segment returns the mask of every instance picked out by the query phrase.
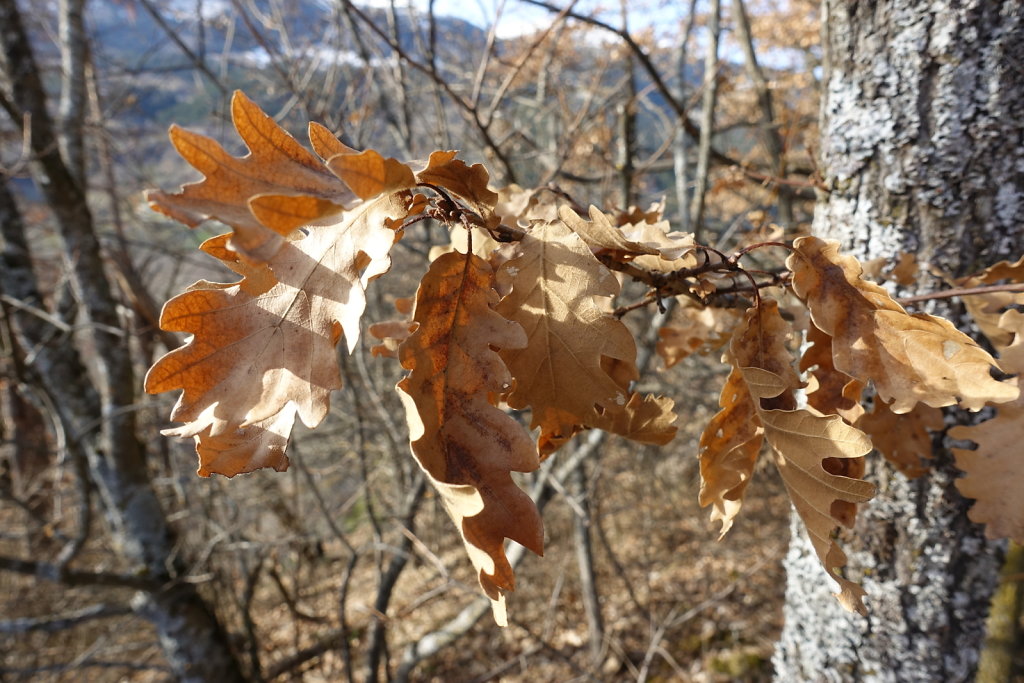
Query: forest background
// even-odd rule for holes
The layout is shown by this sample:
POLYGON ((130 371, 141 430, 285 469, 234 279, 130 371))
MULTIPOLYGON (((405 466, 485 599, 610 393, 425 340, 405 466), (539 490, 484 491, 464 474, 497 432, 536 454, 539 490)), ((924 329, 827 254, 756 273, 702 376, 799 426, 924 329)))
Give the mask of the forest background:
MULTIPOLYGON (((543 506, 547 536, 545 558, 523 557, 508 630, 494 627, 450 521, 410 458, 402 410, 391 389, 402 372, 397 362, 369 355, 372 337, 341 361, 346 384, 319 430, 294 435, 289 472, 198 478, 193 444, 160 436, 173 397, 143 395, 140 378, 157 357, 183 340, 156 327, 161 303, 193 281, 225 277, 195 246, 222 231, 205 224, 191 232, 148 209, 145 188, 173 189, 197 178, 166 140, 170 123, 211 136, 237 155, 244 152, 231 125, 230 94, 240 88, 301 141, 307 121, 321 122, 350 146, 411 160, 448 148, 491 169, 493 187, 538 189, 531 201, 562 197, 630 216, 658 210, 677 228, 723 250, 807 234, 820 181, 815 153, 822 70, 818 3, 804 0, 756 0, 550 4, 537 0, 474 7, 451 16, 445 3, 293 3, 275 0, 68 0, 24 3, 2 0, 4 19, 21 18, 53 123, 55 145, 82 188, 112 287, 111 349, 101 348, 77 322, 86 303, 72 285, 51 197, 29 171, 47 157, 18 116, 0 121, 3 197, 25 220, 48 345, 78 344, 85 365, 66 377, 102 388, 81 393, 84 432, 69 435, 28 369, 36 349, 21 349, 4 323, 0 362, 0 497, 1 675, 12 680, 161 680, 180 673, 169 638, 193 639, 211 661, 225 654, 247 680, 433 679, 440 680, 763 680, 771 677, 771 657, 782 626, 783 559, 789 540, 789 501, 774 469, 760 465, 742 515, 724 543, 697 502, 699 432, 716 410, 727 367, 719 363, 721 332, 695 309, 639 307, 622 315, 640 341, 641 389, 674 397, 680 417, 678 437, 666 447, 639 447, 594 431, 578 438, 523 484, 543 506), (82 441, 131 415, 130 482, 99 485, 82 441), (100 513, 109 492, 145 484, 159 502, 144 513, 167 547, 149 557, 118 535, 142 516, 137 506, 124 519, 100 513), (117 404, 107 381, 115 366, 135 380, 117 404), (160 593, 150 582, 166 580, 175 587, 160 593), (165 627, 176 614, 187 628, 165 627)), ((417 272, 452 239, 440 225, 427 223, 399 244, 392 275, 370 291, 366 320, 393 319, 395 301, 414 294, 417 272)), ((897 253, 872 265, 875 276, 897 280, 907 265, 897 253)), ((27 300, 3 291, 4 321, 27 300)), ((638 301, 644 289, 626 281, 620 303, 638 301)), ((14 89, 9 49, 5 91, 14 89)))

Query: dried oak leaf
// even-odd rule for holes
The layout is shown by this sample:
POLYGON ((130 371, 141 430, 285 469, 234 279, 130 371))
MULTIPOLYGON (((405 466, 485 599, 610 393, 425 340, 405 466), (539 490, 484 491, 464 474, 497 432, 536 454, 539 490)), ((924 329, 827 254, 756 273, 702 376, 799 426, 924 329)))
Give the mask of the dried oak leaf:
POLYGON ((514 589, 514 575, 504 550, 504 538, 511 538, 538 554, 543 553, 543 527, 534 502, 512 482, 511 471, 530 472, 538 467, 539 456, 527 432, 511 417, 494 405, 495 398, 508 390, 513 379, 496 350, 524 347, 526 340, 522 327, 493 311, 497 296, 492 287, 493 274, 487 262, 473 255, 448 253, 435 260, 420 284, 413 317, 419 328, 399 347, 400 360, 411 373, 398 384, 408 417, 412 452, 432 481, 461 534, 483 590, 491 600, 496 622, 506 625, 505 593, 514 589))
MULTIPOLYGON (((862 459, 859 467, 850 467, 845 461, 861 458, 872 450, 871 443, 867 436, 835 415, 823 416, 809 408, 798 410, 760 410, 760 417, 765 429, 765 437, 771 446, 774 460, 794 506, 804 523, 813 546, 826 571, 840 586, 839 601, 846 609, 867 614, 862 599, 866 594, 861 586, 839 575, 836 571, 846 565, 847 557, 833 537, 838 525, 852 527, 857 504, 870 500, 874 494, 874 485, 857 478, 835 474, 831 470, 863 473, 862 459)), ((776 374, 755 368, 743 368, 744 377, 756 403, 770 400, 787 390, 785 383, 776 374)))
POLYGON ((677 428, 674 424, 678 416, 673 412, 674 404, 671 398, 642 394, 633 392, 623 409, 606 413, 604 421, 595 426, 606 431, 640 443, 663 445, 668 443, 676 436, 677 428))
POLYGON ((194 434, 186 427, 182 434, 177 430, 166 430, 165 434, 179 436, 194 436, 199 463, 198 474, 205 477, 214 474, 224 474, 228 476, 255 471, 264 468, 272 468, 279 472, 287 469, 289 462, 286 451, 295 417, 296 406, 290 403, 277 414, 263 420, 217 435, 211 435, 212 426, 208 426, 198 434, 194 434))
POLYGON ((976 450, 953 448, 957 467, 967 475, 956 481, 956 486, 965 497, 976 499, 967 514, 972 521, 986 525, 985 533, 988 538, 1009 538, 1018 543, 1024 543, 1024 453, 1020 445, 1024 440, 1024 397, 1014 402, 998 406, 996 417, 976 425, 969 426, 961 425, 948 430, 951 438, 974 441, 977 445, 976 450))
POLYGON ((627 210, 617 212, 614 217, 616 225, 623 226, 641 223, 655 224, 661 222, 663 218, 665 207, 665 200, 664 196, 659 202, 652 202, 647 210, 643 210, 634 205, 629 206, 627 210))
POLYGON ((721 410, 711 418, 700 438, 700 469, 701 481, 698 501, 702 508, 712 504, 711 522, 721 521, 720 540, 729 531, 742 506, 742 500, 751 479, 756 461, 763 443, 764 435, 754 404, 740 370, 733 366, 722 390, 719 402, 721 410))
POLYGON ((869 438, 836 415, 822 415, 813 408, 796 408, 795 392, 800 382, 791 365, 786 343, 790 326, 779 316, 777 302, 767 300, 747 311, 730 344, 730 360, 734 366, 721 400, 723 408, 702 437, 702 476, 706 482, 714 482, 702 504, 715 503, 714 517, 721 519, 726 529, 737 512, 763 437, 772 448, 773 460, 785 483, 789 496, 807 529, 813 545, 827 572, 840 585, 839 602, 848 609, 864 613, 863 588, 836 573, 846 562, 846 556, 832 537, 839 525, 852 526, 857 504, 872 498, 874 487, 858 478, 863 474, 863 456, 871 450, 869 438))
MULTIPOLYGON (((948 432, 952 438, 974 441, 977 445, 976 450, 953 449, 957 467, 967 474, 955 483, 964 496, 977 499, 967 514, 974 522, 986 524, 986 534, 991 538, 1007 537, 1024 544, 1024 475, 1024 456, 1020 445, 1024 440, 1024 395, 1015 402, 998 406, 994 418, 976 425, 954 427, 948 432)), ((1012 309, 1001 315, 1000 326, 1014 335, 1012 341, 1003 349, 1001 359, 1008 373, 1024 374, 1024 314, 1012 309)), ((1019 376, 1013 381, 1020 382, 1019 376)))
POLYGON ((568 206, 564 205, 559 208, 559 217, 566 226, 582 238, 587 245, 595 250, 605 250, 630 255, 639 255, 643 254, 661 256, 658 248, 632 241, 626 238, 621 228, 613 224, 607 216, 593 205, 589 207, 589 221, 581 217, 568 206))
POLYGON ((430 156, 425 168, 416 173, 416 178, 419 182, 438 186, 462 198, 484 221, 487 227, 495 227, 501 219, 493 212, 500 196, 488 188, 489 177, 485 168, 480 164, 469 166, 463 161, 456 158, 457 151, 435 151, 430 156))
POLYGON ((967 410, 979 410, 988 402, 1006 402, 1017 398, 1018 390, 1012 385, 992 379, 988 368, 998 365, 990 355, 946 320, 923 314, 910 315, 882 288, 861 278, 861 269, 856 259, 838 254, 839 243, 803 236, 794 242, 794 251, 786 261, 793 274, 793 290, 808 306, 814 326, 831 336, 835 368, 862 382, 873 382, 879 396, 898 414, 909 412, 919 401, 935 408, 958 403, 967 410))
POLYGON ((170 130, 171 141, 183 158, 204 175, 204 180, 183 186, 179 192, 170 194, 154 189, 146 194, 152 208, 193 228, 210 218, 220 221, 234 229, 230 247, 252 262, 266 262, 284 243, 284 234, 264 226, 249 210, 249 200, 258 195, 304 195, 313 200, 325 200, 342 208, 349 207, 357 200, 352 191, 314 155, 302 146, 241 92, 236 90, 231 103, 233 124, 250 151, 245 157, 234 157, 213 139, 172 126, 170 130))
POLYGON ((1007 373, 1020 374, 1024 373, 1024 314, 1014 308, 1004 312, 1000 317, 998 323, 1000 328, 1012 334, 1013 338, 1006 345, 999 347, 1000 361, 1007 373))
MULTIPOLYGON (((322 224, 309 225, 307 234, 294 233, 263 266, 251 266, 236 259, 232 265, 245 276, 234 284, 199 282, 164 306, 160 321, 161 329, 191 333, 188 344, 163 356, 149 371, 144 385, 148 393, 184 389, 170 417, 186 424, 167 433, 180 436, 196 436, 199 452, 225 449, 225 439, 236 445, 252 440, 255 426, 289 411, 311 428, 326 416, 330 391, 342 387, 335 347, 343 333, 352 352, 359 334, 359 320, 365 306, 364 288, 369 280, 387 271, 390 264, 388 253, 396 237, 389 223, 405 215, 406 197, 396 192, 339 214, 332 209, 322 224)), ((308 210, 304 197, 267 196, 252 200, 253 211, 264 221, 299 220, 285 205, 290 200, 308 210), (264 216, 261 207, 264 200, 275 208, 264 216)), ((215 472, 230 476, 254 468, 232 456, 201 465, 201 474, 215 472)), ((292 418, 273 421, 272 434, 289 434, 292 418)), ((215 255, 226 250, 223 237, 214 239, 207 250, 215 255)))
POLYGON ((829 336, 811 324, 807 330, 807 345, 801 358, 800 371, 810 371, 811 382, 807 390, 807 403, 823 414, 838 414, 851 424, 855 424, 865 412, 859 401, 864 387, 863 383, 836 369, 833 364, 832 341, 829 336))
POLYGON ((900 255, 899 260, 892 270, 892 277, 899 285, 906 286, 910 286, 915 283, 920 267, 916 259, 915 253, 905 252, 900 255))
POLYGON ((943 429, 944 423, 941 410, 920 404, 908 413, 900 415, 895 414, 882 402, 876 401, 871 413, 864 414, 855 423, 857 427, 869 435, 875 448, 899 471, 909 478, 916 478, 926 473, 930 467, 927 461, 932 457, 933 445, 928 430, 937 431, 943 429))
POLYGON ((749 483, 764 438, 759 406, 755 402, 742 370, 746 366, 760 367, 784 378, 791 391, 779 401, 788 401, 778 407, 795 408, 796 404, 792 391, 800 386, 799 378, 791 366, 786 344, 791 335, 790 327, 778 313, 778 304, 773 300, 765 300, 760 309, 751 309, 745 313, 741 322, 735 327, 729 349, 723 359, 733 366, 720 395, 721 410, 712 418, 701 436, 700 447, 701 486, 699 500, 701 506, 713 505, 711 521, 722 521, 720 538, 730 529, 742 506, 742 498, 749 483))
POLYGON ((374 150, 366 150, 362 152, 350 152, 336 154, 327 159, 326 166, 345 183, 360 199, 367 200, 382 194, 395 192, 416 186, 416 180, 411 169, 406 165, 392 158, 385 158, 374 150))
MULTIPOLYGON (((1024 306, 1024 292, 1001 291, 965 296, 961 299, 979 328, 998 350, 1010 343, 1013 337, 1013 331, 1000 324, 1000 319, 1005 311, 1011 306, 1024 306)), ((998 283, 1004 281, 1016 283, 1024 282, 1024 256, 1014 263, 1001 261, 977 274, 958 279, 954 282, 958 287, 970 288, 998 283)))
POLYGON ((381 343, 371 347, 371 355, 392 358, 398 358, 398 348, 411 334, 415 330, 415 326, 408 321, 400 320, 390 320, 371 324, 367 330, 370 335, 379 340, 381 343))
POLYGON ((657 444, 673 438, 671 402, 666 399, 632 402, 625 385, 637 378, 636 347, 630 332, 620 321, 602 312, 594 299, 616 295, 620 286, 611 273, 594 257, 586 243, 561 222, 537 223, 521 242, 521 255, 505 263, 498 272, 500 279, 512 281, 512 291, 500 301, 496 311, 523 326, 529 340, 525 348, 502 350, 502 357, 517 381, 506 399, 511 408, 532 408, 532 427, 541 427, 540 441, 546 454, 584 426, 615 431, 638 419, 649 425, 644 430, 626 429, 635 436, 645 434, 657 444))
POLYGON ((559 209, 563 206, 571 206, 573 203, 568 195, 553 187, 545 187, 526 191, 515 183, 498 190, 499 199, 494 210, 504 225, 526 227, 535 221, 545 221, 550 222, 559 220, 559 209))
POLYGON ((704 354, 719 348, 728 341, 740 314, 736 309, 727 309, 707 307, 701 308, 686 305, 678 306, 673 320, 658 331, 659 337, 656 347, 656 353, 664 360, 666 368, 672 367, 693 353, 704 354))
POLYGON ((342 143, 331 131, 321 124, 311 121, 308 125, 308 136, 314 150, 324 161, 338 154, 357 154, 358 151, 342 143))

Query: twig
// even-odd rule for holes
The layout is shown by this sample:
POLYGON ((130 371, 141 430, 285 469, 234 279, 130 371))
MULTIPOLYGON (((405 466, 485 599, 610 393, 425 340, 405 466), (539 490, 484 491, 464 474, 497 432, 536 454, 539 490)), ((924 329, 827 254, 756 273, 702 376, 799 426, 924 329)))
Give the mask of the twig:
POLYGON ((132 614, 133 610, 128 605, 117 605, 98 604, 62 614, 39 617, 27 617, 0 621, 0 633, 25 633, 35 631, 41 631, 51 633, 67 629, 92 620, 116 617, 132 614))
POLYGON ((1013 283, 1011 284, 991 285, 966 288, 958 288, 906 297, 897 298, 894 300, 902 305, 932 300, 951 298, 963 296, 981 295, 1000 292, 1024 292, 1024 283, 1013 283))
POLYGON ((71 586, 112 586, 152 592, 161 589, 161 584, 141 575, 125 574, 118 574, 111 572, 98 572, 85 570, 63 569, 54 564, 4 556, 0 556, 0 569, 37 577, 71 586))

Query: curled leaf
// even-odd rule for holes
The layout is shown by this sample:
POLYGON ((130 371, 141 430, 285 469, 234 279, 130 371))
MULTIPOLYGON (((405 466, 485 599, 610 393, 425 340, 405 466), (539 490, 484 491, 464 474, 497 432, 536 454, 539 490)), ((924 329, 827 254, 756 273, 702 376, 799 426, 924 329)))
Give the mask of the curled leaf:
POLYGON ((832 536, 839 526, 852 526, 857 504, 872 498, 874 486, 860 479, 863 473, 862 457, 871 450, 871 443, 864 434, 835 415, 824 416, 812 408, 798 408, 794 392, 800 385, 785 345, 790 332, 774 301, 766 300, 758 307, 747 310, 744 324, 738 327, 729 348, 734 369, 723 392, 723 409, 712 421, 714 431, 706 431, 702 441, 702 477, 709 483, 707 501, 702 497, 702 504, 715 503, 713 518, 721 518, 726 530, 738 511, 763 436, 772 448, 774 462, 783 479, 793 505, 806 526, 813 545, 827 572, 840 585, 839 602, 848 609, 864 613, 863 588, 837 573, 847 558, 832 536), (744 426, 747 418, 754 427, 744 426))
POLYGON ((538 467, 538 454, 527 433, 515 420, 494 405, 495 398, 509 389, 512 379, 496 349, 519 348, 527 342, 521 327, 492 310, 498 298, 492 287, 493 274, 488 264, 477 256, 446 253, 435 260, 420 284, 413 317, 419 328, 399 347, 401 363, 411 373, 397 385, 406 407, 413 454, 438 490, 446 508, 461 533, 483 590, 491 600, 496 622, 505 625, 505 592, 515 589, 514 575, 504 551, 504 538, 515 540, 540 555, 543 551, 543 530, 539 514, 532 500, 513 483, 511 471, 530 472, 538 467))
POLYGON ((741 508, 744 494, 753 474, 754 467, 763 443, 763 429, 741 371, 734 367, 730 373, 722 390, 719 402, 721 410, 711 418, 700 438, 700 483, 699 504, 703 507, 712 505, 711 522, 721 521, 720 540, 730 530, 741 508))
POLYGON ((1016 387, 990 378, 989 367, 999 367, 990 355, 946 320, 923 314, 910 315, 882 288, 861 278, 861 269, 855 258, 839 255, 837 242, 827 242, 814 237, 803 237, 796 240, 787 264, 793 273, 793 290, 808 306, 814 325, 831 337, 835 368, 862 382, 873 382, 879 396, 898 414, 909 412, 918 401, 935 408, 958 403, 968 410, 979 410, 988 402, 1013 401, 1019 393, 1016 387))
POLYGON ((594 206, 589 207, 589 221, 582 218, 569 207, 564 205, 559 208, 558 214, 561 221, 584 240, 593 250, 601 249, 629 254, 645 254, 659 256, 661 252, 655 247, 638 243, 627 239, 621 228, 613 224, 606 215, 594 206))

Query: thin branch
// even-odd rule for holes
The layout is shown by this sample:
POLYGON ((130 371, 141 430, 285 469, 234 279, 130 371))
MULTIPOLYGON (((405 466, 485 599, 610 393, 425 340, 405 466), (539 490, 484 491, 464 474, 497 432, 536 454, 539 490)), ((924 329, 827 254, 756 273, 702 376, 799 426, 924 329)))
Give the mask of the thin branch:
POLYGON ((981 295, 1000 292, 1024 292, 1024 283, 1013 283, 1011 284, 991 285, 967 288, 958 288, 906 297, 895 298, 895 300, 902 305, 932 300, 944 299, 965 296, 981 295))
POLYGON ((105 586, 127 588, 151 592, 158 591, 161 587, 160 583, 141 575, 69 569, 50 563, 4 556, 0 556, 0 569, 37 577, 71 586, 105 586))
POLYGON ((88 607, 57 615, 49 615, 41 617, 27 617, 0 621, 0 633, 26 633, 34 631, 40 631, 50 633, 62 631, 93 620, 123 616, 132 614, 133 610, 127 605, 96 604, 88 607))

